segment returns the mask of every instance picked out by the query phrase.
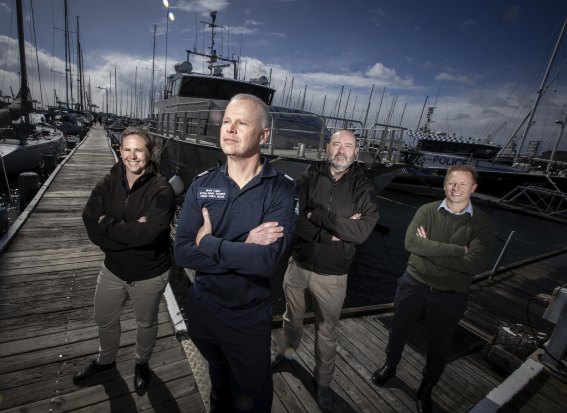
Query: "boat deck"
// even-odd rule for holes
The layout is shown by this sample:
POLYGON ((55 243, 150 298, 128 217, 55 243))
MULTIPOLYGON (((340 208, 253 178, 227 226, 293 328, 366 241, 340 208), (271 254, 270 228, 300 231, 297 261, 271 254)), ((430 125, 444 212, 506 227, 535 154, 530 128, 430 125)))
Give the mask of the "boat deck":
POLYGON ((48 183, 48 189, 39 200, 35 199, 33 212, 0 258, 0 393, 0 410, 8 412, 65 412, 72 411, 95 412, 143 412, 199 412, 205 409, 186 355, 175 335, 165 301, 160 306, 158 339, 150 365, 153 370, 153 377, 146 395, 138 396, 133 387, 135 324, 132 307, 128 303, 122 315, 122 333, 116 373, 108 373, 99 384, 88 387, 77 387, 72 382, 73 371, 83 366, 96 357, 98 350, 98 331, 93 319, 93 301, 99 267, 103 257, 101 252, 88 238, 81 219, 82 210, 94 186, 115 162, 103 129, 95 126, 48 183))
MULTIPOLYGON (((122 316, 122 337, 116 373, 107 375, 99 384, 80 388, 72 384, 72 372, 94 358, 98 349, 98 333, 93 318, 93 295, 102 254, 88 239, 81 220, 81 211, 94 185, 115 161, 102 128, 94 126, 85 140, 47 182, 45 193, 32 201, 33 211, 0 258, 0 410, 10 412, 44 411, 49 412, 81 411, 203 412, 208 410, 208 393, 206 368, 188 340, 178 340, 165 301, 161 305, 158 341, 150 364, 154 372, 148 393, 138 397, 133 388, 135 325, 131 307, 127 306, 122 316)), ((484 356, 501 322, 528 324, 526 312, 530 299, 540 292, 549 293, 557 286, 567 281, 567 251, 505 269, 492 280, 484 280, 474 285, 468 309, 451 346, 448 366, 434 393, 435 412, 467 412, 510 374, 494 371, 484 356)), ((332 388, 335 399, 335 412, 415 412, 415 397, 424 363, 425 339, 419 324, 406 348, 397 376, 383 387, 374 386, 370 380, 371 373, 383 363, 391 313, 382 312, 342 318, 338 330, 338 359, 332 388)), ((274 372, 274 397, 273 412, 317 412, 312 381, 314 327, 308 322, 295 361, 280 365, 274 372)), ((567 402, 567 384, 544 371, 500 411, 509 412, 563 412, 567 402)), ((536 330, 550 332, 554 326, 540 319, 545 306, 535 300, 529 307, 530 321, 536 330)), ((280 332, 276 327, 273 332, 274 341, 280 332)))

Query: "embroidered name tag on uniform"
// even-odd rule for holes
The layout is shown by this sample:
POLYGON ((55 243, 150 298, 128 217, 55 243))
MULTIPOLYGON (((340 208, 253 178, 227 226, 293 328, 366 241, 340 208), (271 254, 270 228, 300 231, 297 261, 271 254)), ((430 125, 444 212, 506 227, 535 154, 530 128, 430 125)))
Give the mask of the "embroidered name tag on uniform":
POLYGON ((200 200, 212 199, 213 200, 226 200, 227 196, 227 192, 225 188, 211 188, 199 187, 197 193, 197 199, 200 200))

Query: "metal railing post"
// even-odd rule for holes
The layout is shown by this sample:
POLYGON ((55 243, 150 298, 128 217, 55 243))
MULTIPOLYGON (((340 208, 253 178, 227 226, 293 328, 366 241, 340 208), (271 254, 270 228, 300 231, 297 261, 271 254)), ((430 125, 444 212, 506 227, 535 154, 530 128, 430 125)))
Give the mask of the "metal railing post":
POLYGON ((275 118, 274 116, 270 116, 270 127, 269 146, 269 154, 272 155, 274 154, 274 144, 273 146, 274 132, 273 134, 274 128, 275 118))
POLYGON ((490 274, 489 279, 490 280, 496 272, 497 269, 504 255, 513 236, 515 232, 516 231, 511 231, 507 240, 501 251, 499 256, 495 263, 493 268, 490 274))

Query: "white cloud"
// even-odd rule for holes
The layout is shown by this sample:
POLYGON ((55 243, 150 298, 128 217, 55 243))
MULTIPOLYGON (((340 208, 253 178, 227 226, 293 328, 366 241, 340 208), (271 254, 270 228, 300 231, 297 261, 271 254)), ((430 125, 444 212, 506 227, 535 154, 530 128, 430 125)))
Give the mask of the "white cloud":
POLYGON ((467 76, 466 75, 450 73, 446 72, 442 72, 435 77, 435 80, 440 81, 444 81, 463 84, 468 85, 473 85, 475 84, 474 80, 467 76))
POLYGON ((386 84, 391 87, 400 87, 404 88, 409 87, 413 87, 413 80, 411 76, 407 76, 403 79, 398 76, 395 69, 391 69, 385 66, 381 63, 376 63, 366 72, 366 76, 374 79, 380 81, 382 81, 386 84))
POLYGON ((245 21, 244 21, 243 25, 246 26, 251 26, 256 27, 265 25, 265 23, 256 21, 254 20, 249 19, 245 21))
POLYGON ((169 6, 171 9, 178 10, 186 12, 195 12, 200 14, 205 15, 213 11, 221 11, 225 9, 229 6, 229 2, 225 0, 193 0, 189 1, 185 0, 182 0, 169 6))

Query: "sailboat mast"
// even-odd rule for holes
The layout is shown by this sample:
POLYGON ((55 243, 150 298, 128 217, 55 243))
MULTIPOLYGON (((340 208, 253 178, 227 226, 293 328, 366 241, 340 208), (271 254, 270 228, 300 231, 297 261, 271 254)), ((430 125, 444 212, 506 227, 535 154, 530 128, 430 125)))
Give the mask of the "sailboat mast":
POLYGON ((537 106, 538 106, 544 91, 548 76, 557 54, 563 37, 567 27, 567 18, 566 18, 563 25, 562 29, 551 57, 546 71, 540 87, 535 101, 521 139, 516 152, 514 156, 514 161, 515 163, 520 154, 529 130, 532 124, 533 117, 534 117, 537 106))
POLYGON ((81 112, 84 108, 83 101, 83 91, 82 78, 81 55, 80 41, 79 32, 79 16, 76 16, 77 26, 77 53, 78 75, 78 83, 79 105, 79 109, 81 112))
POLYGON ((373 92, 375 86, 374 82, 373 84, 370 93, 370 94, 366 111, 362 127, 365 129, 367 123, 369 111, 370 109, 373 92))
POLYGON ((156 37, 156 29, 157 25, 155 23, 154 26, 154 37, 153 48, 152 69, 151 89, 150 94, 150 118, 153 118, 154 110, 154 98, 155 94, 154 89, 154 83, 155 63, 155 59, 156 37))
POLYGON ((115 74, 114 78, 115 82, 115 114, 118 115, 119 115, 118 110, 118 105, 117 88, 117 79, 116 66, 115 68, 115 74))
MULTIPOLYGON (((20 96, 22 103, 22 107, 27 107, 29 95, 28 86, 26 65, 25 54, 25 48, 23 22, 23 16, 22 1, 20 0, 16 0, 17 12, 17 21, 18 31, 20 63, 20 96)), ((29 114, 25 110, 25 122, 29 124, 29 114)))
POLYGON ((68 72, 68 81, 69 87, 67 97, 67 106, 72 109, 73 107, 73 99, 74 101, 73 92, 73 85, 72 64, 70 42, 69 30, 68 17, 68 9, 67 0, 65 0, 65 40, 66 58, 68 61, 68 65, 66 61, 66 72, 68 72), (70 93, 70 97, 71 101, 69 103, 69 91, 70 93))

